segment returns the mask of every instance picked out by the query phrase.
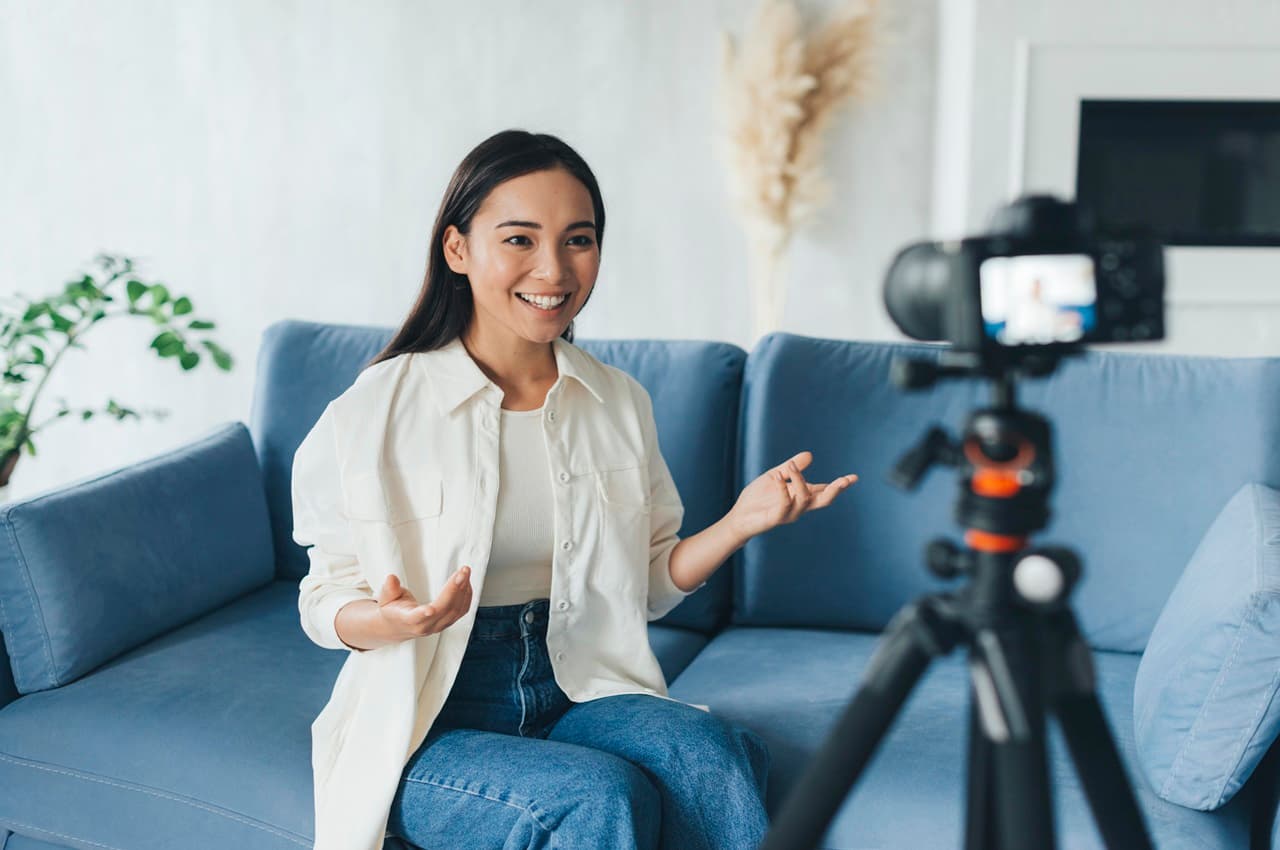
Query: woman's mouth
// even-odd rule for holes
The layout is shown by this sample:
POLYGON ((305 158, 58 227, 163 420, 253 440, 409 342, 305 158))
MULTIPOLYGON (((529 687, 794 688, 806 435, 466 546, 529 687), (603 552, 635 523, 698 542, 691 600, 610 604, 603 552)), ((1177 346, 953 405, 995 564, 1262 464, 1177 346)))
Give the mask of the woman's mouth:
POLYGON ((516 294, 517 299, 533 310, 545 316, 553 316, 564 310, 569 301, 568 294, 556 298, 540 297, 532 298, 522 294, 516 294))

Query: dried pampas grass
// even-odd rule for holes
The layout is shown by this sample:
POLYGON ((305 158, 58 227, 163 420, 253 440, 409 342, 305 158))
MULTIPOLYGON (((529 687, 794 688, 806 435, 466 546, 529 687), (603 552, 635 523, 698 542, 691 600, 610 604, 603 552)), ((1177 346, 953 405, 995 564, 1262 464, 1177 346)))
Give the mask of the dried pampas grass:
POLYGON ((749 263, 756 339, 778 327, 785 298, 785 254, 792 235, 830 200, 831 190, 822 169, 824 133, 842 104, 871 90, 871 57, 877 0, 845 0, 811 37, 804 36, 798 11, 790 0, 763 0, 736 54, 730 36, 723 32, 719 113, 721 129, 717 147, 728 168, 730 187, 743 219, 751 249, 749 263))

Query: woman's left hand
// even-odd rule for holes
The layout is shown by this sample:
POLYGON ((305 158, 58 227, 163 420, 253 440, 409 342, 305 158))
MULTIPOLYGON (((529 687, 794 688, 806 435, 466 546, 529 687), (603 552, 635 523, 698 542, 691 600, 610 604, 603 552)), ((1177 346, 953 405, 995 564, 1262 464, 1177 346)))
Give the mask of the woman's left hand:
POLYGON ((848 474, 826 484, 809 484, 800 471, 810 465, 813 456, 810 451, 802 451, 779 466, 768 470, 745 487, 727 517, 731 525, 746 539, 769 530, 779 525, 792 522, 808 511, 828 507, 838 494, 858 480, 857 474, 848 474))

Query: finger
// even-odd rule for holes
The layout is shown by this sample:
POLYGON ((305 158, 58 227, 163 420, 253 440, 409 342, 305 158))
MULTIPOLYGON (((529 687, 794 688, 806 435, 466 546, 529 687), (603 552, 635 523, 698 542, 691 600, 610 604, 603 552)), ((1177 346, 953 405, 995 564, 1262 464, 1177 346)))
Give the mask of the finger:
POLYGON ((471 599, 473 588, 468 574, 467 579, 457 588, 454 601, 455 607, 455 614, 452 619, 451 623, 455 621, 465 614, 470 607, 471 599))
POLYGON ((383 603, 393 601, 401 597, 404 592, 404 588, 399 582, 398 577, 394 574, 388 574, 384 582, 383 589, 383 603))
POLYGON ((811 500, 811 496, 808 483, 801 472, 800 468, 794 460, 788 461, 789 467, 788 474, 791 479, 791 484, 795 489, 797 496, 802 503, 806 503, 811 500))
POLYGON ((846 475, 827 484, 810 485, 816 497, 813 507, 818 508, 825 507, 833 502, 836 497, 858 480, 856 475, 846 475))
POLYGON ((464 583, 468 583, 469 573, 469 568, 464 566, 455 572, 448 580, 435 601, 438 609, 444 609, 450 607, 454 602, 464 583))

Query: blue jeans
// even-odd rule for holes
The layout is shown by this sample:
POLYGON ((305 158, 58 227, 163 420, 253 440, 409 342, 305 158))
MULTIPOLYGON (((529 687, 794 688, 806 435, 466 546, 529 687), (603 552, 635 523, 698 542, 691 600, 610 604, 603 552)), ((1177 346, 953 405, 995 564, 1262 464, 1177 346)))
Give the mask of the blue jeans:
POLYGON ((423 850, 541 850, 546 847, 591 850, 684 850, 757 848, 769 826, 763 801, 771 755, 758 734, 700 709, 647 694, 622 694, 580 703, 571 702, 555 681, 545 642, 550 600, 543 598, 520 604, 478 608, 472 634, 456 682, 421 747, 409 758, 389 815, 388 834, 423 850))

